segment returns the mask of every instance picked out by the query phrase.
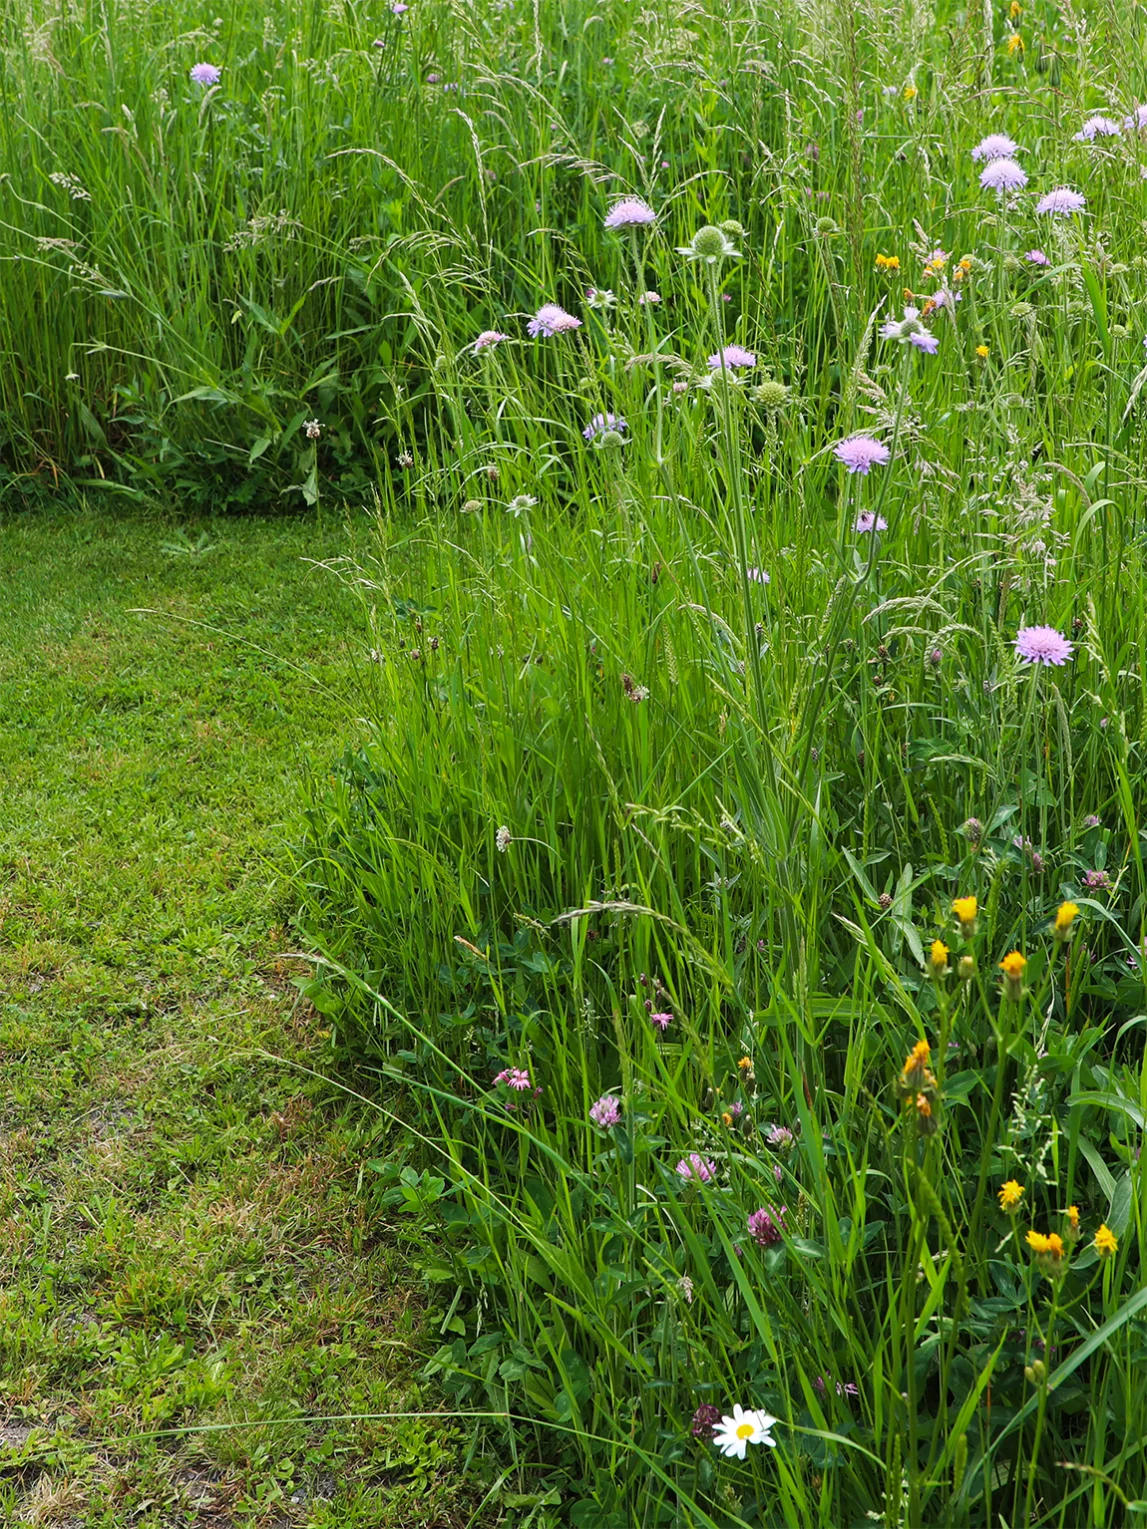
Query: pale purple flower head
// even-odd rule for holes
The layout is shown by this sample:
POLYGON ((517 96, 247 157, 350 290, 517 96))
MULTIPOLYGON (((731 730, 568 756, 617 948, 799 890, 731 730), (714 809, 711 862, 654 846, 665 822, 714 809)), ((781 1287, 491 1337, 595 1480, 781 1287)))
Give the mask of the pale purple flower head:
POLYGON ((861 435, 847 438, 837 443, 833 449, 835 455, 851 474, 868 475, 873 465, 886 465, 890 459, 890 452, 887 446, 868 436, 861 435))
POLYGON ((706 1160, 700 1154, 693 1152, 676 1164, 676 1173, 687 1182, 709 1183, 714 1177, 716 1172, 716 1165, 710 1160, 706 1160))
POLYGON ((1093 829, 1101 826, 1101 820, 1099 816, 1095 814, 1088 814, 1083 821, 1083 826, 1087 829, 1093 829))
POLYGON ((766 585, 771 582, 769 573, 765 570, 755 566, 746 569, 746 576, 750 582, 766 585))
POLYGON ((1129 131, 1143 130, 1147 126, 1147 105, 1137 105, 1131 115, 1124 120, 1124 128, 1129 131))
POLYGON ((585 439, 590 442, 601 433, 608 431, 624 434, 628 429, 627 421, 623 417, 610 413, 599 414, 592 417, 582 433, 585 439))
POLYGON ((994 160, 1004 158, 1010 158, 1020 151, 1019 147, 1009 136, 1002 134, 989 134, 971 152, 972 159, 977 162, 994 160))
POLYGON ((1042 267, 1050 265, 1050 261, 1046 253, 1039 249, 1032 249, 1025 253, 1023 258, 1029 264, 1042 267))
POLYGON ((569 314, 557 304, 550 303, 542 306, 538 311, 535 317, 528 322, 527 329, 531 337, 550 337, 575 330, 581 326, 581 321, 569 314))
POLYGON ((927 330, 921 329, 917 332, 913 332, 908 337, 909 343, 927 354, 935 354, 939 348, 939 338, 927 330))
POLYGON ((609 230, 646 226, 653 224, 656 220, 656 214, 641 198, 627 197, 613 205, 604 220, 604 227, 609 230))
POLYGON ((1026 173, 1015 159, 1008 157, 992 159, 985 167, 980 176, 981 187, 999 192, 1008 192, 1022 189, 1027 184, 1028 178, 1026 173))
POLYGON ((1064 665, 1073 652, 1073 645, 1057 630, 1050 626, 1040 625, 1022 628, 1018 631, 1014 645, 1018 657, 1027 663, 1060 666, 1064 665))
POLYGON ((712 1441, 716 1426, 721 1420, 722 1416, 721 1409, 711 1404, 702 1404, 696 1409, 692 1421, 691 1430, 693 1437, 712 1441))
POLYGON ((776 1150, 788 1151, 794 1144, 794 1135, 791 1129, 775 1123, 770 1129, 765 1138, 767 1145, 776 1150))
POLYGON ((194 65, 190 71, 190 78, 193 83, 206 88, 218 84, 221 77, 221 69, 216 65, 206 62, 201 62, 194 65))
POLYGON ((391 0, 390 7, 391 12, 396 16, 400 16, 408 11, 410 7, 402 0, 391 0))
POLYGON ((1100 891, 1107 890, 1111 887, 1110 875, 1103 869, 1093 869, 1085 872, 1082 879, 1084 887, 1090 891, 1100 891))
POLYGON ((761 1247, 777 1246, 782 1240, 782 1231, 784 1227, 784 1218, 787 1207, 783 1207, 773 1214, 766 1208, 760 1208, 748 1217, 748 1232, 761 1247))
POLYGON ((858 533, 866 534, 874 531, 881 532, 888 529, 888 524, 884 517, 876 514, 872 511, 864 511, 859 514, 854 525, 854 530, 858 533))
POLYGON ((1069 215, 1080 212, 1085 208, 1086 200, 1083 195, 1068 187, 1057 187, 1040 199, 1036 207, 1037 214, 1069 215))
POLYGON ((1076 141, 1091 142, 1098 138, 1119 136, 1122 130, 1119 124, 1110 118, 1100 115, 1094 115, 1086 120, 1082 128, 1074 137, 1076 141))
POLYGON ((603 1130, 610 1130, 621 1122, 621 1108, 620 1101, 612 1095, 604 1095, 589 1109, 589 1116, 594 1125, 603 1130))
POLYGON ((492 330, 486 330, 479 334, 473 344, 474 351, 479 353, 496 345, 508 338, 505 334, 492 330))
POLYGON ((728 344, 723 350, 708 357, 708 364, 711 370, 716 371, 724 369, 751 368, 757 364, 755 354, 737 344, 728 344))
POLYGON ((650 1016, 651 1023, 658 1028, 664 1033, 669 1027, 673 1020, 673 1013, 665 1012, 652 1012, 650 1016))

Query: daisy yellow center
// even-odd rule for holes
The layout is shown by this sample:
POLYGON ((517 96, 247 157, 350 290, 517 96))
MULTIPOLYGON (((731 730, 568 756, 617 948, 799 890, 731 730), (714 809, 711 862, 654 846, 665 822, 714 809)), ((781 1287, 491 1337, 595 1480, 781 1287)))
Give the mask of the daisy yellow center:
POLYGON ((755 1426, 747 1422, 743 1422, 736 1428, 736 1436, 740 1439, 748 1439, 752 1437, 755 1432, 755 1426))

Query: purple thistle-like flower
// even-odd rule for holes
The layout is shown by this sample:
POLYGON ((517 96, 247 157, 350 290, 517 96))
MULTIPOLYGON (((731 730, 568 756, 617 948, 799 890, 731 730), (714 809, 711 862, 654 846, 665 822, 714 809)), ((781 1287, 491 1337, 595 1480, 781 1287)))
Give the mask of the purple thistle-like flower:
POLYGON ((749 1216, 747 1224, 749 1233, 758 1244, 763 1247, 775 1246, 782 1242, 782 1233, 787 1206, 772 1214, 767 1208, 760 1208, 749 1216))
POLYGON ((651 1023, 658 1028, 664 1033, 673 1021, 673 1017, 672 1013, 666 1012, 652 1012, 650 1016, 651 1023))
POLYGON ((1050 265, 1049 257, 1041 249, 1032 249, 1025 253, 1024 260, 1029 264, 1042 267, 1050 265))
POLYGON ((847 438, 837 443, 832 450, 840 462, 844 464, 849 473, 867 475, 873 465, 886 465, 890 459, 890 452, 888 447, 870 437, 861 435, 847 438))
POLYGON ((731 344, 724 347, 722 351, 708 356, 708 364, 711 370, 716 371, 724 369, 751 368, 756 365, 756 358, 754 353, 736 344, 731 344))
POLYGON ((594 1125, 603 1130, 610 1130, 621 1122, 621 1108, 620 1101, 612 1095, 605 1095, 589 1108, 589 1116, 594 1125))
POLYGON ((194 65, 190 71, 190 78, 193 83, 206 88, 218 84, 221 77, 221 69, 216 65, 206 62, 201 62, 194 65))
POLYGON ((1009 136, 1002 134, 992 134, 985 137, 971 152, 971 158, 976 162, 1010 158, 1020 151, 1019 147, 1009 136))
POLYGON ((939 337, 926 330, 922 330, 912 333, 908 336, 909 343, 927 354, 935 354, 939 348, 939 337))
POLYGON ((1040 199, 1036 207, 1036 214, 1069 215, 1080 212, 1085 208, 1086 200, 1083 195, 1068 187, 1057 187, 1040 199))
POLYGON ((1073 645, 1055 628, 1044 625, 1021 628, 1018 632, 1013 646, 1019 658, 1027 663, 1060 666, 1064 665, 1073 652, 1073 645))
POLYGON ((708 1183, 714 1178, 716 1171, 716 1166, 711 1160, 707 1160, 695 1151, 679 1161, 676 1165, 676 1172, 684 1181, 693 1182, 708 1183))
POLYGON ((486 330, 479 334, 473 344, 473 350, 478 353, 492 347, 508 338, 505 334, 492 330, 486 330))
POLYGON ((1110 118, 1100 115, 1094 115, 1086 120, 1081 129, 1074 137, 1076 141, 1091 142, 1098 138, 1106 137, 1119 136, 1122 130, 1119 124, 1110 118))
POLYGON ((876 515, 874 511, 864 511, 859 514, 854 525, 854 532, 865 534, 875 531, 879 533, 888 529, 888 524, 884 517, 876 515))
POLYGON ((604 227, 608 230, 652 225, 656 220, 656 214, 641 198, 627 197, 614 204, 604 219, 604 227))
POLYGON ((628 430, 628 423, 623 417, 609 413, 594 415, 582 432, 585 439, 590 442, 599 434, 606 431, 613 431, 620 434, 628 430))
POLYGON ((535 317, 528 322, 527 331, 531 337, 550 337, 575 330, 581 326, 581 321, 568 313, 558 304, 544 304, 538 311, 535 317))
POLYGON ((1019 190, 1026 186, 1028 179, 1026 172, 1014 159, 1008 157, 991 160, 980 174, 980 187, 1001 192, 1019 190))

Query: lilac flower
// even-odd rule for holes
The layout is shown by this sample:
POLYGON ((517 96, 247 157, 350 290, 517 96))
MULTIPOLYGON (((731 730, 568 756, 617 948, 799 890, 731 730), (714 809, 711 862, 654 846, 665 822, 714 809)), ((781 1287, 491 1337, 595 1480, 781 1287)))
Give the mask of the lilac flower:
POLYGON ((1097 814, 1089 814, 1084 819, 1083 826, 1088 829, 1096 828, 1101 825, 1101 820, 1097 814))
POLYGON ((1014 644, 1016 653, 1021 660, 1034 664, 1062 666, 1072 654, 1073 646, 1053 627, 1043 625, 1021 628, 1018 632, 1014 644))
POLYGON ((581 321, 569 314, 557 304, 550 303, 542 306, 538 311, 535 317, 528 322, 527 331, 531 337, 550 337, 575 330, 581 326, 581 321))
POLYGON ((880 332, 882 338, 896 341, 901 343, 908 342, 929 354, 935 353, 939 344, 938 339, 930 334, 920 322, 920 310, 911 304, 904 308, 904 316, 901 321, 891 317, 882 326, 880 332))
POLYGON ((656 214, 641 198, 626 197, 615 204, 604 219, 604 227, 608 230, 652 225, 656 220, 656 214))
POLYGON ((589 1109, 589 1116, 594 1125, 603 1130, 610 1130, 621 1122, 621 1110, 620 1101, 612 1095, 604 1095, 589 1109))
POLYGON ((611 413, 600 413, 592 417, 582 433, 586 441, 591 441, 600 434, 607 431, 611 431, 621 434, 625 433, 628 429, 627 421, 622 417, 611 413))
POLYGON ((919 332, 914 332, 908 336, 909 343, 927 354, 935 354, 939 348, 939 337, 922 328, 919 332))
POLYGON ((1048 266, 1050 263, 1049 257, 1040 249, 1032 249, 1025 253, 1024 260, 1030 264, 1038 266, 1048 266))
POLYGON ((749 581, 767 586, 771 581, 769 573, 765 570, 761 568, 753 566, 746 569, 746 576, 749 581))
POLYGON ((711 370, 716 371, 724 369, 751 368, 756 365, 756 358, 754 353, 736 344, 731 344, 724 347, 722 351, 709 356, 708 363, 711 370))
POLYGON ((661 301, 661 296, 656 292, 651 290, 644 293, 638 297, 638 304, 643 306, 647 304, 652 305, 658 305, 661 301))
POLYGON ((980 187, 1003 193, 1022 189, 1027 184, 1028 178, 1026 173, 1014 159, 1008 157, 991 160, 980 174, 980 187))
POLYGON ((833 449, 835 455, 845 466, 850 474, 867 475, 873 465, 886 465, 890 459, 889 447, 869 437, 861 435, 847 438, 837 443, 833 449))
POLYGON ((875 531, 879 533, 888 529, 888 524, 884 517, 876 515, 874 511, 864 511, 859 514, 854 525, 854 532, 865 534, 875 531))
POLYGON ((486 330, 481 333, 473 343, 473 350, 478 353, 492 347, 506 339, 506 335, 494 330, 486 330))
POLYGON ((1087 119, 1082 128, 1074 137, 1076 141, 1087 142, 1103 137, 1119 136, 1122 130, 1119 124, 1107 117, 1100 115, 1096 115, 1087 119))
POLYGON ((1082 211, 1086 204, 1086 197, 1070 188, 1060 186, 1042 197, 1036 207, 1037 214, 1069 215, 1082 211))
POLYGON ((696 1410, 693 1416, 691 1427, 691 1432, 693 1437, 708 1441, 712 1439, 716 1425, 721 1421, 721 1409, 711 1404, 702 1404, 696 1410))
MULTIPOLYGON (((843 1397, 853 1398, 859 1395, 858 1387, 853 1383, 842 1383, 838 1380, 835 1384, 835 1390, 838 1397, 843 1397)), ((814 1387, 822 1397, 827 1393, 826 1378, 819 1374, 814 1381, 814 1387)))
POLYGON ((1129 131, 1141 130, 1147 126, 1147 105, 1137 105, 1131 115, 1124 119, 1124 128, 1129 131))
POLYGON ((676 1173, 687 1182, 709 1183, 714 1177, 716 1172, 716 1165, 710 1160, 706 1160, 699 1154, 694 1152, 676 1164, 676 1173))
POLYGON ((929 301, 933 309, 938 310, 953 306, 963 300, 962 292, 954 292, 950 289, 942 287, 936 290, 930 297, 929 301))
POLYGON ((396 16, 400 16, 408 11, 410 7, 402 0, 391 0, 390 7, 391 12, 396 16))
POLYGON ((190 78, 192 82, 205 88, 216 85, 221 77, 221 69, 216 65, 206 62, 201 62, 194 65, 190 71, 190 78))
POLYGON ((775 1215, 765 1208, 760 1208, 749 1216, 747 1224, 749 1233, 758 1244, 763 1247, 775 1246, 782 1242, 782 1231, 784 1227, 784 1218, 787 1207, 782 1207, 775 1215))
POLYGON ((1019 147, 1009 136, 1002 134, 992 134, 985 137, 971 152, 971 158, 977 162, 982 160, 987 161, 1003 158, 1010 158, 1020 151, 1019 147))
POLYGON ((655 1012, 650 1014, 650 1019, 652 1024, 660 1029, 664 1033, 673 1021, 673 1017, 672 1013, 666 1012, 655 1012))
POLYGON ((1105 870, 1099 869, 1085 871, 1082 879, 1084 887, 1090 891, 1104 891, 1109 889, 1111 884, 1109 875, 1105 870))

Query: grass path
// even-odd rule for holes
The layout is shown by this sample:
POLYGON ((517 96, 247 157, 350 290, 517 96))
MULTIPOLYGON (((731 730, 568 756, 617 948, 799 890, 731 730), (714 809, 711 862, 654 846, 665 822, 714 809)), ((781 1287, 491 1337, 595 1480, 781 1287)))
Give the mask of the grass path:
POLYGON ((297 1525, 379 1526, 460 1524, 455 1437, 423 1422, 315 1425, 306 1416, 382 1412, 433 1406, 418 1390, 419 1317, 395 1242, 364 1214, 360 1164, 383 1149, 327 1089, 255 1053, 314 1061, 316 1018, 298 1006, 288 963, 290 897, 275 868, 300 763, 337 753, 344 711, 323 694, 349 679, 347 594, 305 560, 347 550, 349 532, 298 521, 221 521, 205 529, 206 549, 193 555, 159 524, 83 516, 0 523, 0 1423, 0 1523, 74 1526, 297 1525), (242 1419, 293 1422, 144 1438, 151 1431, 242 1419))

